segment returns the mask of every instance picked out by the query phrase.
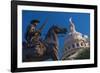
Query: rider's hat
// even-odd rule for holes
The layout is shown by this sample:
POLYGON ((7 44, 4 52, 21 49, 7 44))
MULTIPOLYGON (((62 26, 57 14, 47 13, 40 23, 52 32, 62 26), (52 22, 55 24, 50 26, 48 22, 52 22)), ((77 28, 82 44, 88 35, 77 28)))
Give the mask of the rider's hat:
POLYGON ((36 19, 34 20, 33 20, 29 23, 33 24, 37 22, 38 23, 40 23, 40 21, 36 19))

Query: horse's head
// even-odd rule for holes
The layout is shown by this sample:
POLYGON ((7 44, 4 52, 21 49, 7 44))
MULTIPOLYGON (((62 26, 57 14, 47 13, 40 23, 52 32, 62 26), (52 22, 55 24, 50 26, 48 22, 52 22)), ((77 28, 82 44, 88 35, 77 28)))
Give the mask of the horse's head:
POLYGON ((67 31, 68 30, 64 27, 62 27, 54 25, 55 26, 52 26, 53 31, 57 34, 65 34, 67 31))

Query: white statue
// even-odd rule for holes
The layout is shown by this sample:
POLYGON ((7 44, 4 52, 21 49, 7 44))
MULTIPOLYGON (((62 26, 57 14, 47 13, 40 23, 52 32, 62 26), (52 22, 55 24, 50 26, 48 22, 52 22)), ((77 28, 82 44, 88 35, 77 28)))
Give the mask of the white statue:
POLYGON ((75 32, 76 30, 75 31, 75 26, 73 22, 72 21, 72 17, 69 18, 70 26, 70 32, 75 32))

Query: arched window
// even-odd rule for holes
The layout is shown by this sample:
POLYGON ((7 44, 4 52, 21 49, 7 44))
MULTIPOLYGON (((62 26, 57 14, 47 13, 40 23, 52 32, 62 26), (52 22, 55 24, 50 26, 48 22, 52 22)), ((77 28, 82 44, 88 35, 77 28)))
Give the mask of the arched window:
POLYGON ((85 45, 83 43, 83 42, 81 42, 81 46, 85 45))
POLYGON ((72 48, 75 48, 75 46, 76 45, 72 44, 72 48))
POLYGON ((68 49, 70 49, 70 46, 68 46, 68 49))
POLYGON ((85 45, 86 47, 86 42, 85 45))
POLYGON ((65 52, 67 49, 68 48, 65 48, 65 52))
POLYGON ((77 47, 79 47, 79 43, 76 43, 77 47))

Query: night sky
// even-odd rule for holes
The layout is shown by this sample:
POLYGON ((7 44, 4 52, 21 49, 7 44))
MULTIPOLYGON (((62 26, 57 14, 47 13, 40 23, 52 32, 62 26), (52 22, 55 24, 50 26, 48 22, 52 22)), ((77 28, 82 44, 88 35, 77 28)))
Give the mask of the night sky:
MULTIPOLYGON (((69 18, 72 17, 72 19, 76 27, 76 29, 77 31, 82 33, 82 34, 90 36, 90 14, 88 13, 83 13, 69 12, 71 13, 67 12, 52 12, 48 11, 50 12, 46 11, 35 11, 23 10, 22 13, 22 38, 23 42, 25 40, 24 36, 25 38, 26 29, 29 24, 30 26, 30 21, 34 19, 39 19, 40 21, 40 22, 36 28, 38 29, 44 22, 46 19, 47 17, 48 19, 48 21, 46 25, 41 33, 42 35, 40 36, 44 39, 45 36, 47 32, 52 25, 55 25, 65 27, 68 31, 69 29, 69 23, 70 25, 69 20, 69 18)), ((59 53, 59 58, 61 58, 63 49, 62 49, 64 45, 63 46, 64 42, 64 37, 65 35, 66 37, 66 33, 64 36, 61 36, 58 37, 59 41, 59 50, 58 55, 59 53)))

